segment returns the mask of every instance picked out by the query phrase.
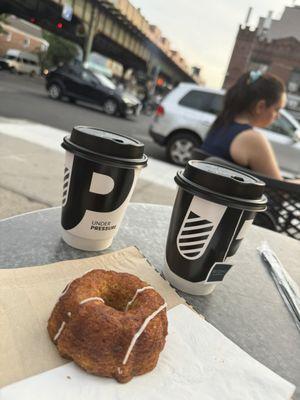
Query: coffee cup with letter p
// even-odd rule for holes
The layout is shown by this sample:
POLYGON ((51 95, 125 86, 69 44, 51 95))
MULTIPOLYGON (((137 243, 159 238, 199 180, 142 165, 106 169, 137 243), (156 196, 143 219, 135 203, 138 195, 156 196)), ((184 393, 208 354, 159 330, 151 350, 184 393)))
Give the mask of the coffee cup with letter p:
POLYGON ((197 295, 206 295, 212 292, 218 283, 222 281, 225 275, 232 266, 231 258, 234 256, 257 212, 265 211, 267 204, 267 199, 263 194, 265 183, 247 173, 231 168, 204 161, 193 160, 188 162, 184 170, 177 173, 175 180, 178 185, 178 191, 171 218, 166 247, 166 259, 164 269, 164 276, 175 287, 186 293, 197 295))
POLYGON ((110 246, 119 228, 132 194, 140 172, 147 163, 147 158, 144 152, 144 145, 139 141, 130 137, 96 128, 84 126, 75 126, 70 136, 65 137, 61 146, 66 150, 61 223, 63 230, 62 236, 65 242, 76 248, 93 251, 104 250, 110 246))

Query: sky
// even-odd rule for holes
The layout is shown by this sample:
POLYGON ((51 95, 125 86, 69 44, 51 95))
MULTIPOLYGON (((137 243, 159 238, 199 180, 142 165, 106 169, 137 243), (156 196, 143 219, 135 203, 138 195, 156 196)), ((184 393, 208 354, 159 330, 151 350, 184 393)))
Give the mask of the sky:
POLYGON ((272 10, 274 19, 280 18, 285 6, 300 5, 300 0, 293 1, 275 0, 154 0, 129 0, 135 7, 140 8, 141 12, 150 23, 158 26, 170 41, 174 49, 178 50, 190 65, 196 65, 202 67, 202 76, 208 86, 218 87, 222 85, 234 44, 239 25, 245 21, 246 16, 250 5, 253 9, 250 25, 255 27, 260 16, 265 17, 272 10))

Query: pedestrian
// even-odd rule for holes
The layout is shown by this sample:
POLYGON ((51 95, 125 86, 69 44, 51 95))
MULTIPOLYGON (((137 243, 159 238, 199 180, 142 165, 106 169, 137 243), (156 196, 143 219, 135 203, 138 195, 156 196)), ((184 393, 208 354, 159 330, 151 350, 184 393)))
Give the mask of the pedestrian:
POLYGON ((272 123, 279 115, 279 110, 285 106, 286 102, 286 96, 285 87, 282 81, 277 77, 267 73, 263 74, 259 71, 252 71, 244 74, 237 81, 227 92, 224 101, 223 109, 211 127, 205 140, 202 146, 204 151, 214 156, 220 157, 241 166, 275 179, 282 180, 282 176, 273 150, 266 137, 254 127, 262 128, 266 127, 272 123))
POLYGON ((144 93, 142 101, 143 110, 145 110, 147 106, 148 102, 150 99, 150 95, 149 82, 147 82, 144 89, 144 93))

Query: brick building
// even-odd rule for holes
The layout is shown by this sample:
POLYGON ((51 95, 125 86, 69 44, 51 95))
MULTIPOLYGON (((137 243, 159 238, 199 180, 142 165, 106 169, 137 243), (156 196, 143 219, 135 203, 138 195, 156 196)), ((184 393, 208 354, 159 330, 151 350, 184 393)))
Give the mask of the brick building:
POLYGON ((223 87, 227 88, 231 86, 241 74, 249 70, 260 70, 263 72, 269 72, 277 75, 284 81, 290 94, 300 95, 300 6, 286 8, 280 20, 268 20, 261 17, 258 25, 254 30, 247 26, 240 26, 224 82, 223 87), (294 23, 298 19, 298 24, 294 23))
POLYGON ((46 51, 49 45, 47 41, 42 38, 42 31, 39 27, 17 18, 13 17, 9 17, 7 20, 7 24, 3 23, 1 24, 5 31, 5 33, 0 34, 0 56, 4 56, 8 49, 15 49, 29 52, 33 52, 46 51))

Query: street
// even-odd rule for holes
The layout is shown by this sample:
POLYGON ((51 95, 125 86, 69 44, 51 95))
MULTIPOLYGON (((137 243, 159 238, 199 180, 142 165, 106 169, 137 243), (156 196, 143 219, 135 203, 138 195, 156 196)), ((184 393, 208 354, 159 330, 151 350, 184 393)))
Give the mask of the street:
POLYGON ((93 106, 84 104, 71 104, 67 100, 59 101, 50 100, 44 86, 44 80, 39 77, 22 76, 0 71, 0 155, 1 163, 0 176, 0 218, 3 218, 37 209, 61 205, 62 174, 64 162, 64 153, 60 145, 65 132, 70 132, 74 125, 90 125, 128 135, 141 140, 145 145, 145 152, 149 157, 148 167, 143 172, 132 197, 132 201, 139 202, 166 204, 173 204, 175 192, 175 184, 173 179, 178 167, 165 162, 164 149, 154 143, 148 133, 148 128, 151 118, 143 115, 136 119, 128 120, 117 117, 109 117, 100 110, 93 106))
POLYGON ((151 121, 151 117, 141 115, 136 119, 131 120, 118 117, 111 117, 106 115, 98 108, 92 105, 82 103, 72 104, 67 100, 55 101, 50 99, 47 94, 44 83, 44 79, 39 77, 32 78, 28 76, 23 76, 0 71, 0 117, 24 119, 39 123, 70 132, 73 126, 78 125, 89 125, 105 129, 137 138, 145 144, 145 153, 154 158, 165 161, 164 149, 154 143, 148 133, 148 128, 151 121))

